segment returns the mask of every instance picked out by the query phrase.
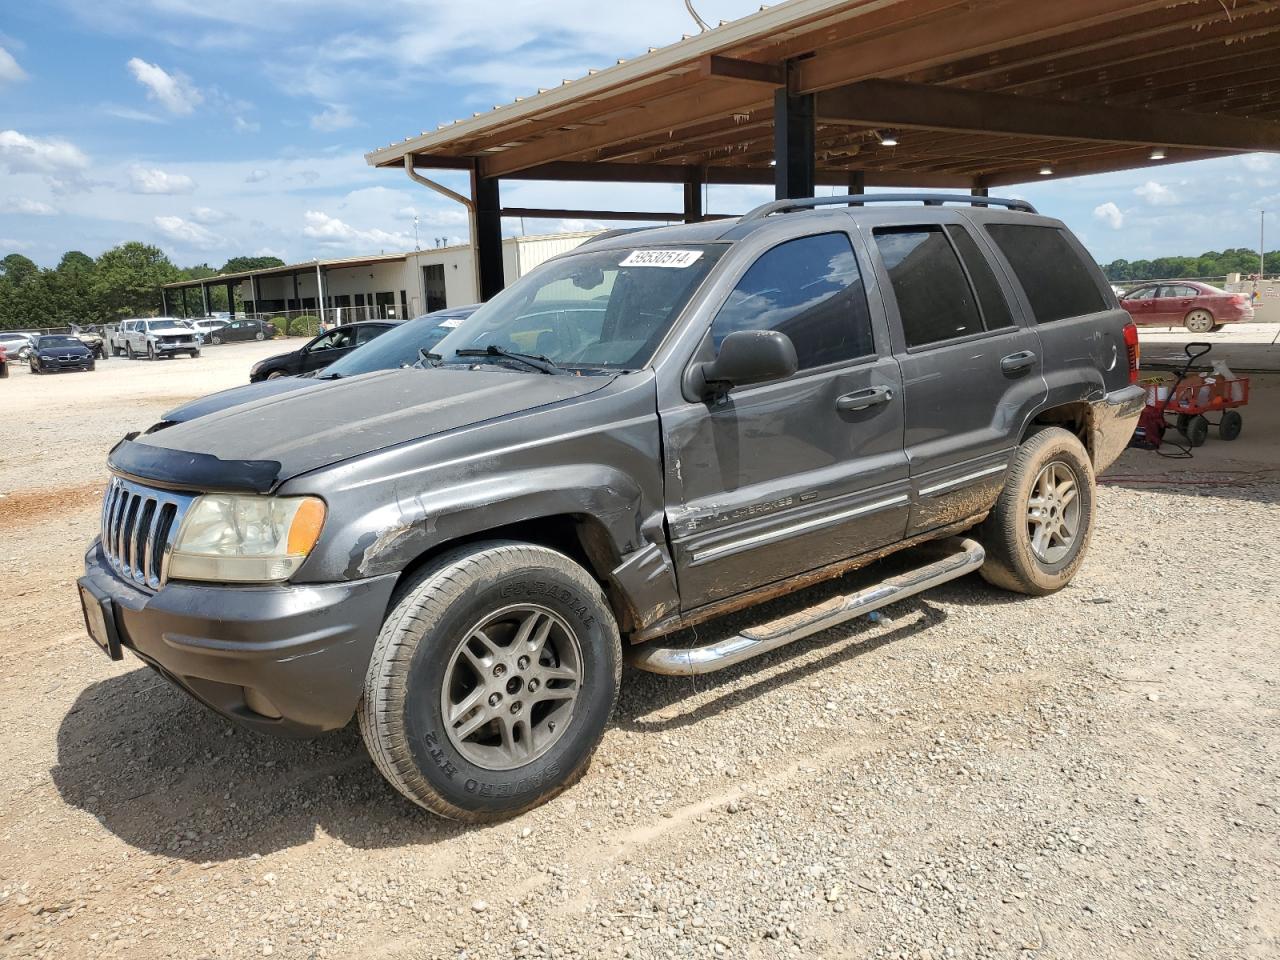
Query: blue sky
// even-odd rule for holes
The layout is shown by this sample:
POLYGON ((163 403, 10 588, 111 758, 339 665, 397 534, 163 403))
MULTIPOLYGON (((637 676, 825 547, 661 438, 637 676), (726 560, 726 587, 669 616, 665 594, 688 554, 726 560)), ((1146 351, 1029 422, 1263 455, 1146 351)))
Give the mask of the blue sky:
MULTIPOLYGON (((0 255, 17 250, 48 266, 69 248, 95 254, 129 238, 157 243, 179 264, 219 263, 236 254, 274 254, 290 260, 412 248, 415 213, 423 246, 465 238, 462 210, 391 171, 372 171, 362 157, 368 149, 584 74, 695 30, 680 0, 650 0, 639 17, 635 6, 586 0, 164 0, 10 0, 0 27, 0 255)), ((1068 221, 1102 262, 1257 245, 1259 208, 1280 209, 1280 157, 1255 155, 1005 189, 1068 221)), ((504 187, 504 202, 520 206, 679 209, 677 187, 517 183, 504 187)), ((712 187, 711 212, 739 212, 769 196, 765 189, 712 187)), ((707 21, 737 18, 758 9, 758 0, 697 0, 698 10, 707 21)), ((582 228, 581 222, 529 221, 529 233, 582 228)), ((439 178, 464 190, 457 174, 439 178)), ((1280 247, 1280 216, 1270 229, 1280 247)))

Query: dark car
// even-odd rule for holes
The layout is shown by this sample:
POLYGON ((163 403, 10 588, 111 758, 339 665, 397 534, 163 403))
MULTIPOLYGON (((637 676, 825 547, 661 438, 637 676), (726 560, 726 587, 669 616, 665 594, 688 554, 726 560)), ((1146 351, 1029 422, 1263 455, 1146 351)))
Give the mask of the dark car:
POLYGON ((202 332, 202 336, 211 344, 216 345, 228 342, 253 340, 260 341, 274 338, 277 334, 277 328, 269 322, 253 319, 237 319, 226 322, 202 332))
POLYGON ((373 340, 402 323, 394 321, 370 321, 342 325, 320 334, 299 349, 269 357, 256 363, 250 370, 250 383, 306 373, 326 367, 357 348, 373 340))
POLYGON ((1255 312, 1248 294, 1232 293, 1209 284, 1197 281, 1180 281, 1172 283, 1147 284, 1125 294, 1119 302, 1139 326, 1183 326, 1192 333, 1201 334, 1218 331, 1227 323, 1254 321, 1255 312))
POLYGON ((480 306, 472 305, 438 311, 408 321, 340 358, 327 368, 295 377, 277 377, 230 388, 193 401, 167 412, 148 432, 152 432, 235 406, 315 386, 321 381, 346 378, 377 371, 423 363, 421 351, 429 351, 480 306))
POLYGON ((94 352, 77 337, 72 335, 43 335, 36 339, 28 358, 31 371, 37 374, 75 370, 91 371, 95 369, 94 352))
POLYGON ((79 588, 90 639, 117 660, 127 648, 210 708, 257 730, 311 735, 357 723, 378 770, 413 803, 473 823, 511 817, 553 797, 585 774, 619 696, 624 656, 638 669, 673 676, 668 692, 697 689, 689 677, 721 670, 978 570, 992 586, 1037 597, 1063 590, 1082 567, 1100 507, 1094 478, 1123 452, 1143 407, 1137 332, 1091 256, 1065 226, 1017 200, 926 194, 773 202, 739 219, 644 230, 584 246, 536 267, 451 330, 422 365, 343 378, 122 441, 111 450, 101 536, 89 547, 79 588), (783 607, 761 603, 864 567, 869 581, 783 607), (921 545, 883 567, 882 557, 921 545))

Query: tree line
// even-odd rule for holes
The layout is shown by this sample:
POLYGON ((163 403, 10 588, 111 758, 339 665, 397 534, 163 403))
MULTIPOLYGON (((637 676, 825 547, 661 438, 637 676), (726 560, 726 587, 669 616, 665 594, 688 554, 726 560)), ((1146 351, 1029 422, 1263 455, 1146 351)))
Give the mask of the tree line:
MULTIPOLYGON (((1111 282, 1140 281, 1162 279, 1222 278, 1232 273, 1239 273, 1244 277, 1257 274, 1259 266, 1259 251, 1245 248, 1233 248, 1220 252, 1206 252, 1197 257, 1179 256, 1133 261, 1119 259, 1103 266, 1104 273, 1111 282)), ((1272 275, 1280 273, 1280 250, 1265 254, 1265 274, 1272 275)))
MULTIPOLYGON (((158 315, 161 308, 161 285, 174 281, 210 277, 222 273, 282 266, 283 261, 275 257, 233 257, 218 269, 206 264, 177 268, 160 248, 140 242, 126 242, 105 252, 95 259, 80 251, 68 251, 54 268, 42 268, 24 255, 12 253, 0 260, 0 329, 26 329, 104 323, 129 317, 158 315)), ((228 310, 226 288, 217 285, 208 289, 210 311, 228 310)))

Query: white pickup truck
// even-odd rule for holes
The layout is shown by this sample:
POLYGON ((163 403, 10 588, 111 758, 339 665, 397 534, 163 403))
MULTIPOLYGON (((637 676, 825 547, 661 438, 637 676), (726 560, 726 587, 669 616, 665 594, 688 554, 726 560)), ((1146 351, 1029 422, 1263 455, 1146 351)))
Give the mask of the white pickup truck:
POLYGON ((194 358, 199 357, 202 338, 183 321, 172 318, 161 317, 148 319, 132 319, 123 321, 108 336, 110 352, 114 356, 124 355, 131 358, 144 355, 149 359, 185 353, 194 358))

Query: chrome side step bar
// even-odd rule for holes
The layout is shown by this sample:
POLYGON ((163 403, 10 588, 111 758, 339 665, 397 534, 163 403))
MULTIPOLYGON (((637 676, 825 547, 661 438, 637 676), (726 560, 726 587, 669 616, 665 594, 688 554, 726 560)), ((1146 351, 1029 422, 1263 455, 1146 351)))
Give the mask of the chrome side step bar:
POLYGON ((670 676, 689 676, 707 674, 721 670, 973 572, 984 564, 985 550, 971 538, 941 542, 952 549, 945 557, 849 595, 836 597, 815 607, 782 617, 705 646, 689 648, 667 648, 641 644, 628 651, 628 662, 637 669, 670 676))

